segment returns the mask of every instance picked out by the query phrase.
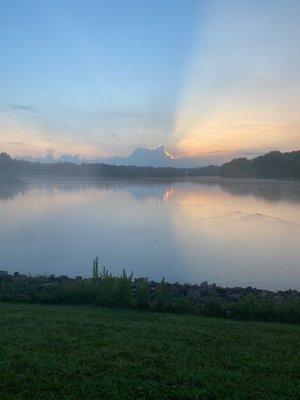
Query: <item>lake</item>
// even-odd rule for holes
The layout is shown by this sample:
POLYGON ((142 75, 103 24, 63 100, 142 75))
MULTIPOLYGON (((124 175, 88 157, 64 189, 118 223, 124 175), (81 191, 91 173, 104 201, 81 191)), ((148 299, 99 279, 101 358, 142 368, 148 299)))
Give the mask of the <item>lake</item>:
POLYGON ((137 277, 145 276, 159 281, 163 276, 170 282, 200 283, 206 281, 224 286, 251 286, 264 289, 278 290, 283 289, 300 289, 300 183, 294 182, 255 180, 230 180, 215 178, 199 178, 194 180, 162 181, 129 181, 45 179, 28 180, 26 185, 0 186, 0 269, 9 271, 34 274, 65 274, 71 276, 91 276, 93 258, 98 254, 101 265, 105 265, 113 274, 120 274, 123 268, 137 277))

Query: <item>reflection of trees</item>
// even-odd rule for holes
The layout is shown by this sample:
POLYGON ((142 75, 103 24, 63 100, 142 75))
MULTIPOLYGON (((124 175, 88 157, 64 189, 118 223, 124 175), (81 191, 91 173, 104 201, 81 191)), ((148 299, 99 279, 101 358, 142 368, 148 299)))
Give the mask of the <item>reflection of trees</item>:
POLYGON ((104 178, 100 179, 88 178, 70 179, 72 180, 61 179, 45 178, 44 180, 34 179, 28 182, 30 188, 41 189, 49 194, 53 193, 57 190, 69 193, 87 190, 90 189, 94 189, 102 191, 108 191, 112 190, 117 191, 124 191, 129 192, 132 196, 138 200, 146 200, 150 199, 163 200, 167 194, 170 196, 170 191, 172 188, 173 179, 148 179, 144 180, 130 179, 118 179, 110 178, 112 179, 104 178))
POLYGON ((80 192, 91 189, 97 189, 101 191, 111 190, 118 191, 128 191, 132 196, 138 200, 146 200, 150 199, 163 200, 172 197, 172 183, 176 182, 180 182, 180 180, 168 179, 151 179, 147 180, 125 179, 112 179, 105 178, 101 179, 87 178, 72 179, 60 178, 50 178, 46 177, 42 178, 25 179, 23 184, 0 184, 0 199, 8 199, 20 194, 24 194, 26 191, 34 189, 43 191, 50 195, 54 194, 56 190, 67 193, 73 193, 80 192))
MULTIPOLYGON (((158 200, 169 200, 174 194, 174 184, 182 182, 188 183, 199 184, 201 190, 201 185, 212 185, 221 187, 221 189, 234 195, 241 196, 253 196, 274 202, 283 200, 296 202, 300 202, 300 183, 292 181, 253 180, 249 179, 240 179, 214 178, 208 177, 210 178, 204 178, 169 180, 137 182, 133 183, 132 181, 122 182, 118 184, 113 184, 114 187, 123 187, 130 191, 133 196, 138 199, 156 198, 158 200)), ((112 188, 111 184, 107 184, 107 189, 112 188)))
POLYGON ((12 184, 0 184, 0 200, 7 200, 25 192, 31 188, 44 190, 51 195, 54 191, 58 190, 71 193, 93 188, 101 190, 125 190, 129 192, 138 200, 156 199, 157 200, 168 200, 173 197, 177 189, 181 188, 180 182, 190 183, 199 187, 200 191, 202 185, 215 186, 219 187, 223 190, 237 196, 253 196, 275 202, 283 200, 295 202, 300 202, 300 183, 293 181, 283 181, 240 179, 216 178, 209 178, 165 179, 130 180, 108 179, 73 179, 69 180, 63 179, 40 179, 28 180, 27 184, 16 183, 12 184))
POLYGON ((217 179, 209 179, 200 181, 209 185, 218 185, 224 190, 234 195, 245 196, 250 195, 268 200, 274 202, 283 200, 296 202, 300 202, 300 183, 292 181, 276 181, 268 180, 234 179, 221 178, 217 179))
POLYGON ((0 185, 0 200, 8 200, 26 192, 27 188, 26 185, 20 183, 14 183, 8 184, 10 183, 3 183, 1 184, 0 185))

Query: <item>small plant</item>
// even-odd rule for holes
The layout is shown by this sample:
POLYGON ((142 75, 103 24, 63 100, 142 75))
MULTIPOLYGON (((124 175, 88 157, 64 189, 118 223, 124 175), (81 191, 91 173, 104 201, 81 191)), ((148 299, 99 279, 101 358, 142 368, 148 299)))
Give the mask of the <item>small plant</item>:
POLYGON ((150 296, 149 297, 148 279, 144 279, 140 281, 137 287, 136 299, 136 303, 137 307, 144 309, 148 308, 149 304, 150 296))
POLYGON ((116 279, 116 293, 118 305, 127 307, 132 305, 133 301, 133 297, 131 287, 132 286, 133 272, 129 275, 128 276, 124 268, 121 277, 116 279))
POLYGON ((204 314, 208 316, 223 316, 225 313, 224 307, 222 301, 214 295, 209 295, 211 296, 207 296, 204 301, 204 314))
POLYGON ((102 271, 100 273, 99 277, 102 279, 112 277, 112 276, 108 271, 105 266, 103 266, 102 271))
POLYGON ((280 292, 276 294, 271 292, 267 293, 255 290, 253 293, 243 294, 239 290, 239 297, 233 301, 224 297, 224 289, 220 288, 221 298, 216 290, 210 295, 200 298, 189 297, 188 292, 184 286, 168 284, 164 279, 159 283, 149 283, 147 278, 133 283, 133 273, 127 274, 124 269, 120 276, 112 276, 105 267, 99 273, 98 258, 93 261, 93 278, 86 279, 79 277, 73 279, 66 276, 27 276, 16 273, 12 275, 0 272, 0 301, 58 304, 91 304, 112 307, 133 307, 158 311, 185 312, 210 316, 220 316, 244 320, 275 321, 294 323, 300 323, 300 294, 295 291, 280 292))
POLYGON ((93 278, 95 279, 99 278, 98 262, 98 255, 93 261, 93 278))
POLYGON ((169 292, 164 276, 162 280, 159 284, 158 283, 156 290, 155 305, 155 309, 162 311, 170 310, 171 306, 171 299, 170 290, 169 292))

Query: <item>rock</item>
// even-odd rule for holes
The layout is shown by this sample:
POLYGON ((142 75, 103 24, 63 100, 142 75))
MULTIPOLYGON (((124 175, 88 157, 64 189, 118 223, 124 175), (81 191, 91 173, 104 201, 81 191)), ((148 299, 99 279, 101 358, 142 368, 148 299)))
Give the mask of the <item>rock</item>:
POLYGON ((139 277, 141 278, 135 278, 135 283, 142 283, 147 281, 147 278, 143 277, 139 277))
POLYGON ((234 291, 228 291, 226 292, 224 297, 230 300, 238 300, 241 296, 241 294, 234 291))
POLYGON ((202 299, 202 295, 200 291, 194 288, 189 288, 186 293, 187 297, 191 299, 198 300, 202 299))

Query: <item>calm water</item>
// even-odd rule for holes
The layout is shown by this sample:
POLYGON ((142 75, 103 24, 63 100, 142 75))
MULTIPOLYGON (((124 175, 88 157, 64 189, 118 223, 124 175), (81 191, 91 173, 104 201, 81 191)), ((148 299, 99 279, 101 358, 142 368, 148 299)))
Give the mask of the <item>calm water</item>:
POLYGON ((158 182, 64 181, 39 180, 31 181, 24 187, 0 186, 0 269, 35 274, 61 274, 90 276, 92 258, 98 255, 102 264, 108 267, 111 272, 118 273, 124 268, 129 271, 133 270, 136 276, 147 276, 152 279, 159 279, 164 275, 170 282, 201 282, 205 280, 222 285, 255 286, 261 288, 277 289, 300 288, 300 183, 265 181, 249 181, 205 179, 196 181, 158 182))

